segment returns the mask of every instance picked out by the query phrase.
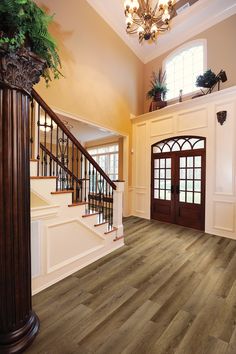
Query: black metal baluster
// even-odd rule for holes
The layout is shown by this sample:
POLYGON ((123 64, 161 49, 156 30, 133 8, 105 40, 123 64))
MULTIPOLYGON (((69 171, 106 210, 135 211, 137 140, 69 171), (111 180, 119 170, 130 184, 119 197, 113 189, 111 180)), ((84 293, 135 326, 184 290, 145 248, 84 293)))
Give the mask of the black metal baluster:
POLYGON ((37 118, 37 161, 38 159, 37 168, 37 175, 40 176, 40 107, 38 103, 37 107, 38 111, 37 118))
MULTIPOLYGON (((53 133, 53 121, 51 117, 51 124, 50 139, 50 152, 52 155, 52 149, 53 145, 52 147, 53 133)), ((49 162, 50 168, 50 177, 52 174, 52 158, 50 154, 50 164, 49 162)))
MULTIPOLYGON (((46 129, 47 127, 47 115, 45 110, 44 112, 44 146, 46 149, 47 133, 46 129)), ((44 152, 44 176, 47 176, 47 165, 46 158, 47 160, 46 152, 44 152)))
POLYGON ((34 134, 33 134, 35 121, 34 118, 34 101, 35 100, 31 99, 31 103, 30 105, 31 109, 30 120, 30 158, 33 159, 34 157, 33 152, 34 148, 33 150, 34 144, 34 134))
MULTIPOLYGON (((58 152, 59 136, 59 131, 58 133, 59 128, 57 124, 56 137, 56 157, 58 160, 58 152)), ((58 191, 59 182, 58 167, 58 162, 56 165, 56 175, 57 179, 56 186, 56 191, 58 191)))

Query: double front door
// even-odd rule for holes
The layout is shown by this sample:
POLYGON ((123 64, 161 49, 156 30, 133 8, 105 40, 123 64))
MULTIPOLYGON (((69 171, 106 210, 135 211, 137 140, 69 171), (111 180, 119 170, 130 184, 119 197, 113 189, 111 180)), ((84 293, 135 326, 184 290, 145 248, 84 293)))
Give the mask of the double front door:
POLYGON ((151 185, 152 189, 151 201, 151 218, 158 220, 173 223, 197 229, 204 230, 205 219, 205 140, 203 143, 196 145, 196 149, 174 151, 176 147, 171 151, 164 151, 172 149, 165 148, 160 153, 160 149, 153 149, 152 156, 152 181, 151 185), (199 149, 198 146, 204 147, 199 149))

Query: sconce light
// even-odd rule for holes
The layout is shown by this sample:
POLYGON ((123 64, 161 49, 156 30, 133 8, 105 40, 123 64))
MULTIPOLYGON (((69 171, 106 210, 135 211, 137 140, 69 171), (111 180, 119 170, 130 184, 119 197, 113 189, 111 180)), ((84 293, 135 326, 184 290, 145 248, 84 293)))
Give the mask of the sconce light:
POLYGON ((217 113, 217 119, 221 126, 222 125, 223 125, 226 120, 227 116, 227 111, 220 111, 218 112, 217 113))

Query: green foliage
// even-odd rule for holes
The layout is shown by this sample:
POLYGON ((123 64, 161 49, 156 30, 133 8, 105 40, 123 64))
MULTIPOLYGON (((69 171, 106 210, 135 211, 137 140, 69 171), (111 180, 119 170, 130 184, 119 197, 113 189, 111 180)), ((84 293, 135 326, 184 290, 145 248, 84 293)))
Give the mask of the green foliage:
POLYGON ((150 98, 155 98, 157 94, 161 94, 161 95, 164 100, 165 96, 165 95, 168 90, 165 83, 165 72, 163 75, 160 68, 157 74, 154 70, 152 73, 150 84, 151 84, 151 88, 147 93, 147 99, 150 98))
POLYGON ((53 18, 54 17, 48 15, 31 0, 0 0, 0 47, 7 48, 9 51, 16 52, 25 46, 40 57, 46 62, 46 68, 44 71, 43 75, 47 83, 52 80, 51 75, 52 74, 54 78, 58 78, 61 74, 58 68, 61 66, 56 43, 48 31, 48 27, 53 18))
POLYGON ((209 68, 203 75, 199 75, 196 80, 196 85, 197 87, 210 88, 217 83, 217 77, 215 73, 213 73, 209 68))

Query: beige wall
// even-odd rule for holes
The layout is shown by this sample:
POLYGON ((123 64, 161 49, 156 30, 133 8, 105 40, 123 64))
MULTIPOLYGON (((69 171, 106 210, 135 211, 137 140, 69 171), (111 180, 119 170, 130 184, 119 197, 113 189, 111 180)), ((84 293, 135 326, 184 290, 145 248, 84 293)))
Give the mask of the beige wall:
POLYGON ((42 82, 35 88, 49 104, 54 107, 76 116, 81 116, 86 119, 107 128, 127 134, 131 133, 130 113, 137 115, 142 113, 143 105, 143 93, 142 86, 144 65, 142 63, 115 33, 89 5, 86 0, 72 0, 68 2, 55 0, 36 0, 40 6, 45 5, 47 10, 51 13, 55 13, 55 22, 51 27, 51 32, 57 40, 63 67, 62 71, 65 77, 52 83, 47 90, 42 82))
MULTIPOLYGON (((187 42, 195 39, 202 38, 207 39, 207 67, 213 70, 213 72, 217 73, 223 68, 226 72, 228 77, 228 81, 223 84, 221 88, 225 88, 236 85, 236 68, 235 64, 236 52, 236 47, 235 43, 236 35, 236 15, 234 15, 203 32, 189 40, 187 42)), ((162 65, 163 61, 175 48, 169 51, 145 65, 144 74, 144 112, 148 112, 150 103, 151 102, 146 100, 146 93, 149 88, 150 77, 153 70, 157 71, 162 65)))

